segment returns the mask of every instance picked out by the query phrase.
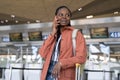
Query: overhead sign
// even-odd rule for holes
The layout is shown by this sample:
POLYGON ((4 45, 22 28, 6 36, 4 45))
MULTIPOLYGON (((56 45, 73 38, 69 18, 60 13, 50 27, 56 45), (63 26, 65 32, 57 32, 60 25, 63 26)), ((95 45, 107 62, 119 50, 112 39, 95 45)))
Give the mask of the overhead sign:
POLYGON ((110 32, 109 35, 110 38, 120 38, 120 32, 110 32))

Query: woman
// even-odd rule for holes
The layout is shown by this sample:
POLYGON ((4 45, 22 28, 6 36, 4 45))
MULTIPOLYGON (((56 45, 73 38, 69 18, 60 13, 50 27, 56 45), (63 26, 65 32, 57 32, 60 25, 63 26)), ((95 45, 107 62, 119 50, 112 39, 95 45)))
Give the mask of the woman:
POLYGON ((53 19, 52 31, 48 38, 46 39, 44 43, 41 47, 39 51, 40 55, 45 59, 45 64, 44 62, 43 70, 41 75, 41 79, 39 80, 70 80, 74 80, 75 78, 75 64, 78 63, 83 64, 86 60, 86 47, 85 40, 80 32, 77 33, 76 44, 76 56, 73 56, 72 36, 72 32, 74 29, 70 24, 71 13, 70 9, 65 6, 60 6, 60 7, 56 9, 54 20, 53 19))

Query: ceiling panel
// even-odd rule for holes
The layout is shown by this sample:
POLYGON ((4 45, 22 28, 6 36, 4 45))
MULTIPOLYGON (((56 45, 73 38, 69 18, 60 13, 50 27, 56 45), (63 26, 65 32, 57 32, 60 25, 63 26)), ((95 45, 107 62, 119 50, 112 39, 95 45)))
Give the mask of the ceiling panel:
POLYGON ((92 3, 88 4, 87 5, 82 7, 82 9, 84 10, 80 11, 77 10, 73 12, 73 17, 71 18, 76 19, 84 18, 89 15, 93 15, 94 17, 98 17, 102 15, 106 15, 107 16, 106 14, 110 14, 112 15, 108 15, 110 16, 114 15, 115 16, 119 16, 119 15, 115 15, 113 14, 115 11, 118 11, 120 15, 120 12, 120 0, 94 0, 92 3))
POLYGON ((111 14, 115 11, 120 11, 120 0, 11 0, 4 0, 0 2, 0 25, 4 25, 21 24, 26 24, 27 22, 34 23, 38 20, 41 22, 51 22, 53 19, 54 13, 56 8, 62 5, 68 6, 71 10, 73 15, 72 19, 80 19, 84 18, 88 15, 94 15, 96 17, 114 16, 119 16, 120 13, 116 15, 111 14), (11 15, 15 15, 15 18, 11 18, 10 14, 11 15), (82 8, 82 11, 78 11, 78 8, 82 8), (9 21, 6 21, 7 20, 9 21))

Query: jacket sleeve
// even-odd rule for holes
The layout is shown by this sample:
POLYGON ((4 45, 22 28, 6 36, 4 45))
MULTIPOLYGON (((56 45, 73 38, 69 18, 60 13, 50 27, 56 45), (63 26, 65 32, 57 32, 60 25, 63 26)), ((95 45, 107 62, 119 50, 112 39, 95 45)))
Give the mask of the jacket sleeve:
MULTIPOLYGON (((77 34, 76 43, 76 47, 75 52, 76 50, 76 55, 72 57, 65 59, 60 59, 61 65, 62 63, 62 68, 66 68, 75 66, 76 63, 84 64, 86 61, 87 53, 86 48, 86 44, 85 40, 83 36, 79 31, 77 34)), ((71 53, 72 55, 72 52, 71 53)))
POLYGON ((40 54, 42 58, 46 59, 48 53, 49 53, 54 42, 55 36, 51 35, 49 35, 49 37, 45 40, 43 44, 40 48, 39 50, 39 54, 40 54))

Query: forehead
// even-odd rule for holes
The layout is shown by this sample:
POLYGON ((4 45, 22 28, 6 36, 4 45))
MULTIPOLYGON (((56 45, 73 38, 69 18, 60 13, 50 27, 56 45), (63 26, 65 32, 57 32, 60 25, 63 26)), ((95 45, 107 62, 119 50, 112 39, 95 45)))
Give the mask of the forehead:
POLYGON ((62 8, 58 10, 58 13, 67 12, 65 13, 70 13, 68 9, 66 8, 62 8))

